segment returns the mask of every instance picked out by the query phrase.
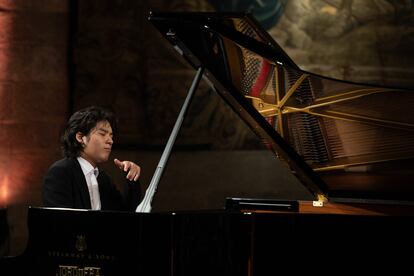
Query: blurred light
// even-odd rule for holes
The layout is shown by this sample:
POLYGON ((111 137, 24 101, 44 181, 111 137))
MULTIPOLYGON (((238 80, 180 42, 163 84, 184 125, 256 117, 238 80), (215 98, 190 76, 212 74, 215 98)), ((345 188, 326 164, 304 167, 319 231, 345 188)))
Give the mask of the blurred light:
POLYGON ((8 175, 6 175, 1 178, 0 187, 0 207, 6 207, 8 202, 9 192, 9 179, 8 175))
POLYGON ((0 24, 0 128, 2 132, 0 144, 3 146, 0 149, 0 208, 6 206, 11 203, 11 195, 9 175, 13 175, 7 170, 9 164, 9 160, 11 157, 12 139, 10 131, 13 123, 13 119, 10 113, 12 106, 11 100, 10 77, 12 74, 10 67, 12 56, 13 45, 16 35, 13 28, 16 11, 16 3, 13 1, 1 1, 0 24))

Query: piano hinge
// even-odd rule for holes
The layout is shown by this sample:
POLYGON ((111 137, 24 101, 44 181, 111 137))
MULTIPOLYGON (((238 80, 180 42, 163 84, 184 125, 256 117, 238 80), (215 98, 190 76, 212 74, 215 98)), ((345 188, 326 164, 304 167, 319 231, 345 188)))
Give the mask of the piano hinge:
POLYGON ((324 203, 325 202, 327 201, 327 197, 326 196, 322 194, 318 194, 317 196, 317 200, 313 201, 313 206, 316 207, 323 207, 324 203))

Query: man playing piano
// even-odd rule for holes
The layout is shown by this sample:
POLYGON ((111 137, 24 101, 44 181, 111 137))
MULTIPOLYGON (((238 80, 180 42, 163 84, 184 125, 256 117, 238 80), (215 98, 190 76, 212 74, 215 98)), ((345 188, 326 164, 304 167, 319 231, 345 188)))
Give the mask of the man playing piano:
POLYGON ((103 108, 92 106, 75 112, 70 118, 61 139, 64 158, 54 163, 49 169, 44 178, 42 194, 44 207, 62 207, 80 209, 105 210, 135 210, 140 198, 140 188, 138 179, 140 174, 140 167, 131 161, 121 161, 114 158, 114 164, 126 173, 126 181, 123 194, 115 187, 110 178, 104 171, 98 169, 98 165, 108 160, 113 144, 113 133, 116 127, 116 121, 113 113, 103 108))

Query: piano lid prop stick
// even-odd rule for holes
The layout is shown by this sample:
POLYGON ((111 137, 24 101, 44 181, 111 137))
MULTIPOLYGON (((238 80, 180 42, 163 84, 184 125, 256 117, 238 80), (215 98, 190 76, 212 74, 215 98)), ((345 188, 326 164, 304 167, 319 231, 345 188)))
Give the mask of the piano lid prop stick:
POLYGON ((164 150, 151 181, 147 189, 144 197, 142 201, 136 209, 136 212, 148 213, 152 210, 151 204, 152 200, 157 189, 158 184, 163 172, 165 166, 168 160, 173 145, 176 139, 176 137, 181 127, 186 112, 187 112, 190 101, 192 99, 194 92, 197 88, 200 80, 203 74, 203 69, 201 66, 197 71, 197 73, 193 81, 183 105, 174 126, 164 150))

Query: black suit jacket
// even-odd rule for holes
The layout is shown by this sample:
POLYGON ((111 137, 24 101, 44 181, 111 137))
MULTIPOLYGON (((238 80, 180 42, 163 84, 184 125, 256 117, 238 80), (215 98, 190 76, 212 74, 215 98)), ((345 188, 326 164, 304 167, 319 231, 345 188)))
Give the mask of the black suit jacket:
MULTIPOLYGON (((44 178, 42 194, 43 198, 43 203, 45 207, 60 207, 82 209, 91 209, 91 204, 88 190, 86 180, 80 165, 76 158, 65 158, 54 163, 49 169, 44 178)), ((134 211, 139 202, 141 194, 140 190, 140 186, 138 182, 126 181, 123 195, 119 192, 112 182, 110 178, 104 171, 100 170, 97 180, 98 182, 102 210, 126 210, 134 211)))

